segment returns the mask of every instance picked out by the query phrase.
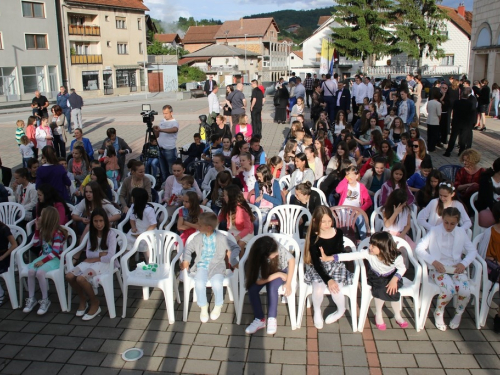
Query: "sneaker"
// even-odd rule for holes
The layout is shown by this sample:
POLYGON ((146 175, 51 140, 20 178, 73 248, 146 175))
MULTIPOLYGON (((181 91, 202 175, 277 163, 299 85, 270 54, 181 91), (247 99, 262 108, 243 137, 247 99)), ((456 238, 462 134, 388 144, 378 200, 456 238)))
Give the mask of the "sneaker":
POLYGON ((43 299, 39 301, 40 306, 37 312, 38 315, 43 315, 47 312, 49 307, 51 303, 49 299, 47 298, 48 299, 43 299))
POLYGON ((210 315, 210 319, 212 320, 216 320, 220 317, 222 306, 222 305, 220 306, 214 306, 214 307, 210 315))
POLYGON ((267 334, 272 335, 274 335, 277 331, 277 322, 276 318, 268 318, 267 325, 267 334))
POLYGON ((249 334, 253 334, 259 330, 264 328, 266 327, 266 323, 265 320, 255 319, 254 320, 247 328, 246 327, 245 333, 249 334))
POLYGON ((200 321, 203 323, 204 323, 208 322, 209 318, 208 309, 208 305, 201 307, 200 317, 200 321))
POLYGON ((35 297, 28 297, 30 298, 26 298, 25 307, 23 310, 24 313, 28 313, 32 311, 33 309, 37 304, 35 297))

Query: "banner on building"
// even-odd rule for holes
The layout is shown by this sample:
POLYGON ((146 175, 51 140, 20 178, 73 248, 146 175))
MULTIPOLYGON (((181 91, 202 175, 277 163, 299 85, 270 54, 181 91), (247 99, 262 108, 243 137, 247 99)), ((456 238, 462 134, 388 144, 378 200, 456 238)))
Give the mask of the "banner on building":
POLYGON ((330 43, 328 39, 324 38, 322 40, 321 58, 320 63, 320 68, 319 73, 322 74, 328 74, 330 69, 330 62, 332 59, 332 57, 334 50, 333 46, 330 43))

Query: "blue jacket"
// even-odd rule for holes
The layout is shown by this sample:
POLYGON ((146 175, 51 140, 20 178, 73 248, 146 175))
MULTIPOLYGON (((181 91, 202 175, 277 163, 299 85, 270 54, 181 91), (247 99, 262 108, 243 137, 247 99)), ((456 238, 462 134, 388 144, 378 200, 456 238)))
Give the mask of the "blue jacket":
MULTIPOLYGON (((90 161, 94 159, 94 152, 93 147, 89 139, 87 138, 82 138, 84 148, 90 161)), ((78 140, 75 139, 71 142, 70 147, 70 152, 74 151, 73 150, 74 143, 78 140)))
MULTIPOLYGON (((274 208, 275 207, 283 204, 279 182, 278 180, 274 180, 272 187, 272 193, 273 195, 271 196, 267 194, 263 194, 263 199, 264 199, 273 204, 274 208)), ((255 195, 256 200, 260 195, 261 193, 259 188, 259 184, 260 183, 256 182, 254 187, 255 195)), ((255 203, 255 206, 260 207, 260 201, 255 203)))
MULTIPOLYGON (((408 112, 406 123, 407 124, 409 124, 415 121, 416 109, 414 101, 408 98, 406 101, 407 102, 408 112)), ((402 100, 399 104, 399 105, 400 106, 403 101, 402 100)), ((399 108, 398 106, 398 114, 399 112, 399 108)))
POLYGON ((63 110, 68 109, 68 107, 67 102, 69 98, 69 94, 60 95, 62 94, 58 92, 57 97, 57 105, 59 105, 63 110))

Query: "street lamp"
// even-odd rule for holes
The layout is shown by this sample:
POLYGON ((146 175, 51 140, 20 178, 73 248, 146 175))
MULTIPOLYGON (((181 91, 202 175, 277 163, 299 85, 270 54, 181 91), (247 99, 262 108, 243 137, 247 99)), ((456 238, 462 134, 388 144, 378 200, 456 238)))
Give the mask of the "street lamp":
POLYGON ((247 41, 246 39, 248 34, 244 34, 245 40, 244 46, 245 54, 245 72, 247 69, 247 52, 246 48, 247 44, 246 41, 247 41))

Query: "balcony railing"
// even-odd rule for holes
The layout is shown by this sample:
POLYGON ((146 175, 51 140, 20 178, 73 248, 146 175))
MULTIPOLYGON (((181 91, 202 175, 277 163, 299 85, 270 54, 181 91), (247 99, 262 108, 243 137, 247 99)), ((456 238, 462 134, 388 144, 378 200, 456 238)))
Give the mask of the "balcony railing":
POLYGON ((68 25, 68 29, 69 35, 73 35, 92 36, 100 36, 100 28, 99 26, 91 25, 68 25))
POLYGON ((102 56, 103 55, 100 54, 96 55, 71 55, 71 63, 74 64, 102 64, 102 56))

